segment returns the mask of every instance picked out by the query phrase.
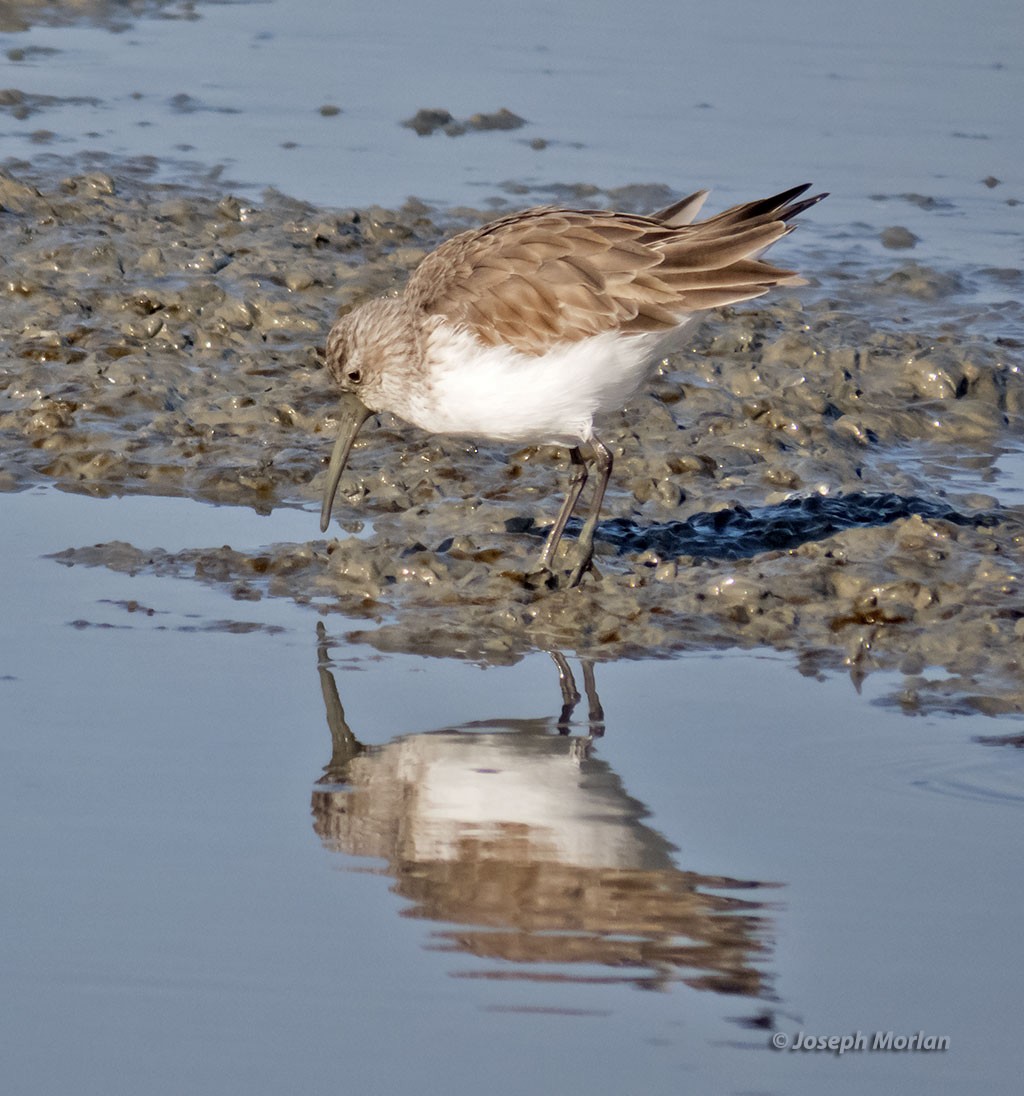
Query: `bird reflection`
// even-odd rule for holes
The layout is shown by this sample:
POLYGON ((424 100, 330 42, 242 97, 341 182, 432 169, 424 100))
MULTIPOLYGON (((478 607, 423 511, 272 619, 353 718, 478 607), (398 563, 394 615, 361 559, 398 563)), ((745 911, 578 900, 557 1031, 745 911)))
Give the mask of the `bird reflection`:
POLYGON ((311 797, 315 831, 329 850, 382 860, 395 892, 411 903, 404 915, 435 922, 430 947, 492 960, 457 977, 588 983, 630 982, 640 988, 663 989, 680 980, 693 987, 766 999, 772 997, 763 964, 768 948, 769 920, 753 893, 767 885, 683 871, 673 864, 674 846, 644 822, 647 809, 627 793, 608 763, 594 756, 593 742, 605 730, 591 663, 582 664, 587 711, 586 734, 571 734, 580 694, 565 656, 553 654, 563 701, 559 716, 532 720, 498 720, 403 736, 381 746, 363 746, 349 727, 330 666, 329 638, 318 624, 318 668, 332 741, 332 756, 311 797))

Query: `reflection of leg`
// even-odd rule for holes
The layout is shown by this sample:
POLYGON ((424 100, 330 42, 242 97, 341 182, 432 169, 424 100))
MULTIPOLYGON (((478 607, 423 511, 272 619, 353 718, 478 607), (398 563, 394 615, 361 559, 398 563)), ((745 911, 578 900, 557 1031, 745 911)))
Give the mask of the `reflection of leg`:
POLYGON ((562 708, 557 724, 559 733, 567 736, 570 732, 571 721, 575 708, 580 698, 570 667, 564 655, 557 651, 549 651, 551 656, 557 667, 562 698, 562 708))
MULTIPOLYGON (((570 735, 574 711, 581 697, 569 664, 565 656, 560 651, 548 651, 558 670, 560 688, 562 697, 562 707, 557 723, 558 732, 563 735, 570 735)), ((590 738, 601 737, 604 733, 604 710, 597 692, 593 660, 581 659, 585 694, 588 702, 588 726, 590 738)))
POLYGON ((318 671, 328 724, 332 740, 332 758, 324 768, 324 775, 317 783, 346 783, 348 765, 364 748, 349 728, 330 666, 328 636, 323 623, 318 621, 316 626, 318 671))
POLYGON ((604 735, 604 712, 597 692, 595 679, 594 664, 591 660, 581 660, 584 682, 584 687, 588 702, 588 712, 589 732, 592 737, 599 737, 604 735))

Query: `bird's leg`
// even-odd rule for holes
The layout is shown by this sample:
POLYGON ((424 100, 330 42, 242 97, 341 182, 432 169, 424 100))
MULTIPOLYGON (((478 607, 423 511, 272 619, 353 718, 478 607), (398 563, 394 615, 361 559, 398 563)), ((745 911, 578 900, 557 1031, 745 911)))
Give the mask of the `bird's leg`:
POLYGON ((591 564, 594 548, 594 535, 598 522, 605 492, 611 475, 613 464, 612 453, 598 437, 592 436, 589 442, 593 450, 595 463, 599 476, 589 510, 578 540, 578 554, 577 561, 569 577, 569 588, 577 585, 591 564))
POLYGON ((554 555, 568 520, 575 508, 588 477, 587 467, 579 447, 571 447, 570 454, 572 468, 570 476, 568 493, 556 520, 549 533, 539 559, 535 572, 551 572, 554 555))

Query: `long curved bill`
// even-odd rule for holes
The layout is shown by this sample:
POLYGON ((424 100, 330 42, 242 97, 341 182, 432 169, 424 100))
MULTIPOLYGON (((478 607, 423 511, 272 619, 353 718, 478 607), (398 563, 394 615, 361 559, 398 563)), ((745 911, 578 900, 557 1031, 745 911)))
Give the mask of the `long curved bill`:
POLYGON ((338 437, 333 448, 329 463, 322 504, 320 526, 321 532, 326 532, 328 528, 334 499, 353 444, 360 428, 372 412, 355 395, 347 394, 342 398, 338 437))

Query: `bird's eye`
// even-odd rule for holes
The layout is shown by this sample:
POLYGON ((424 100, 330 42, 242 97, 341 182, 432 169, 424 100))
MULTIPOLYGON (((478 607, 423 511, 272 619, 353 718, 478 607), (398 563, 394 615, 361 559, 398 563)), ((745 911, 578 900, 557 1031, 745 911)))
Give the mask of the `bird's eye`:
POLYGON ((349 383, 356 385, 360 383, 361 379, 361 371, 357 368, 350 368, 346 373, 346 377, 349 383))

